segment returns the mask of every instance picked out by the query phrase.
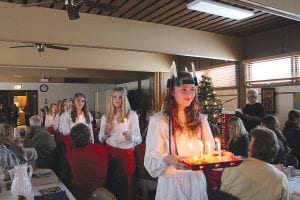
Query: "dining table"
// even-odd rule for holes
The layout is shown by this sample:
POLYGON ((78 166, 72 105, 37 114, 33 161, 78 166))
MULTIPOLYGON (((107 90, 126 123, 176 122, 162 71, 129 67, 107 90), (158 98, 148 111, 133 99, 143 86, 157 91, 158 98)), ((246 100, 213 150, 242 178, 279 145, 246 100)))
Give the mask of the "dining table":
MULTIPOLYGON (((30 200, 39 199, 44 195, 45 196, 53 194, 56 192, 63 192, 67 197, 67 199, 72 200, 76 200, 72 193, 69 190, 59 179, 54 172, 50 169, 34 169, 31 180, 32 188, 32 197, 26 199, 26 200, 30 200), (55 189, 55 191, 52 190, 55 189)), ((0 182, 1 186, 1 190, 0 197, 1 200, 14 200, 14 198, 11 192, 11 191, 7 185, 11 184, 11 183, 10 179, 9 181, 4 181, 0 182)))
POLYGON ((294 172, 294 176, 289 177, 288 185, 290 193, 290 200, 300 200, 300 169, 295 169, 294 172))

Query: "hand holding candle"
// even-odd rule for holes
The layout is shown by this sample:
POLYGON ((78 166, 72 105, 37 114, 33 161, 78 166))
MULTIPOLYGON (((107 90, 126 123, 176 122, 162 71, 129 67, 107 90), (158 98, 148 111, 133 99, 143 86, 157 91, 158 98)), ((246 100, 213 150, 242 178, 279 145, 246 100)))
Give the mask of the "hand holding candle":
POLYGON ((124 118, 125 132, 124 130, 123 134, 125 137, 125 139, 130 141, 132 139, 132 135, 131 131, 129 127, 130 127, 128 121, 127 123, 127 118, 124 118))

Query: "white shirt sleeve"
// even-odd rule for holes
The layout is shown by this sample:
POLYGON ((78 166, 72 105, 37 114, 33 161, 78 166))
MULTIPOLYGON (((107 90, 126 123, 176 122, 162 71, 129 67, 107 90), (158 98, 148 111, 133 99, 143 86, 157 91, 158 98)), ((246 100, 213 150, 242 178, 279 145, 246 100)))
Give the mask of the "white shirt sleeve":
POLYGON ((90 112, 89 111, 90 123, 88 124, 87 125, 90 131, 91 137, 91 143, 94 143, 94 137, 92 124, 93 118, 90 112))
POLYGON ((62 113, 60 117, 59 130, 62 134, 63 132, 63 135, 69 135, 71 127, 71 119, 70 112, 65 112, 63 113, 62 113))
POLYGON ((103 143, 104 143, 107 138, 107 136, 105 134, 106 118, 104 114, 101 119, 100 126, 100 128, 98 136, 100 142, 103 143))
POLYGON ((51 126, 51 117, 47 114, 46 113, 45 120, 45 126, 46 128, 51 126))
MULTIPOLYGON (((163 158, 168 155, 168 145, 169 147, 168 140, 168 124, 164 122, 161 116, 160 117, 156 115, 151 118, 149 124, 147 133, 146 144, 146 149, 144 163, 145 167, 149 173, 152 177, 157 177, 162 174, 165 169, 168 165, 164 162, 163 158)), ((159 115, 163 115, 160 112, 159 115)))
POLYGON ((132 140, 133 146, 135 146, 141 143, 142 141, 141 135, 140 132, 139 122, 138 115, 133 111, 131 111, 129 115, 130 125, 130 129, 132 132, 132 140))

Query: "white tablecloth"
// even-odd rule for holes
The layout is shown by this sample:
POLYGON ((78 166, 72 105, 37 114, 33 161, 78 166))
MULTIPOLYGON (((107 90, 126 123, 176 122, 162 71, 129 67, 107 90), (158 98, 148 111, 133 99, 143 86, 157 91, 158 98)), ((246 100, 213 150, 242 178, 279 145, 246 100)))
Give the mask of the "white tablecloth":
MULTIPOLYGON (((32 185, 33 194, 36 195, 41 195, 41 192, 40 194, 39 190, 57 186, 61 188, 61 191, 65 191, 67 195, 70 200, 76 200, 74 197, 64 184, 61 182, 59 180, 53 171, 46 169, 51 172, 46 174, 49 174, 44 176, 43 174, 39 173, 31 179, 32 185)), ((13 200, 13 197, 10 191, 7 191, 5 185, 1 185, 2 189, 2 193, 0 193, 0 199, 3 200, 13 200)))
POLYGON ((291 178, 289 181, 289 189, 291 193, 291 200, 300 200, 300 170, 295 170, 296 174, 296 176, 291 178))

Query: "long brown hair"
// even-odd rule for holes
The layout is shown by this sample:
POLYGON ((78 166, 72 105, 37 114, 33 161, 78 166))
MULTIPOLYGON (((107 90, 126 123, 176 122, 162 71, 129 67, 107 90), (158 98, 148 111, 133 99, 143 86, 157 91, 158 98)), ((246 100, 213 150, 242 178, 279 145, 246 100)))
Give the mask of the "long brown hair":
MULTIPOLYGON (((172 105, 174 109, 174 114, 175 128, 181 130, 185 129, 189 130, 190 133, 191 131, 191 135, 197 135, 198 130, 201 123, 199 118, 200 112, 201 114, 201 109, 197 101, 197 94, 195 94, 195 97, 189 106, 185 108, 186 121, 187 122, 183 125, 179 123, 178 114, 178 104, 172 94, 171 96, 172 100, 172 105)), ((178 75, 178 79, 181 80, 193 80, 193 78, 190 73, 186 72, 179 72, 178 75)), ((168 114, 170 113, 169 96, 167 95, 164 100, 163 105, 163 109, 164 113, 168 114)))
POLYGON ((86 122, 86 123, 90 123, 91 119, 90 118, 89 112, 87 106, 87 100, 85 96, 83 96, 85 95, 81 93, 77 93, 74 95, 73 102, 71 112, 71 118, 73 123, 75 123, 76 122, 77 114, 75 103, 75 99, 79 97, 83 97, 85 101, 84 105, 82 109, 82 111, 83 111, 86 122))

